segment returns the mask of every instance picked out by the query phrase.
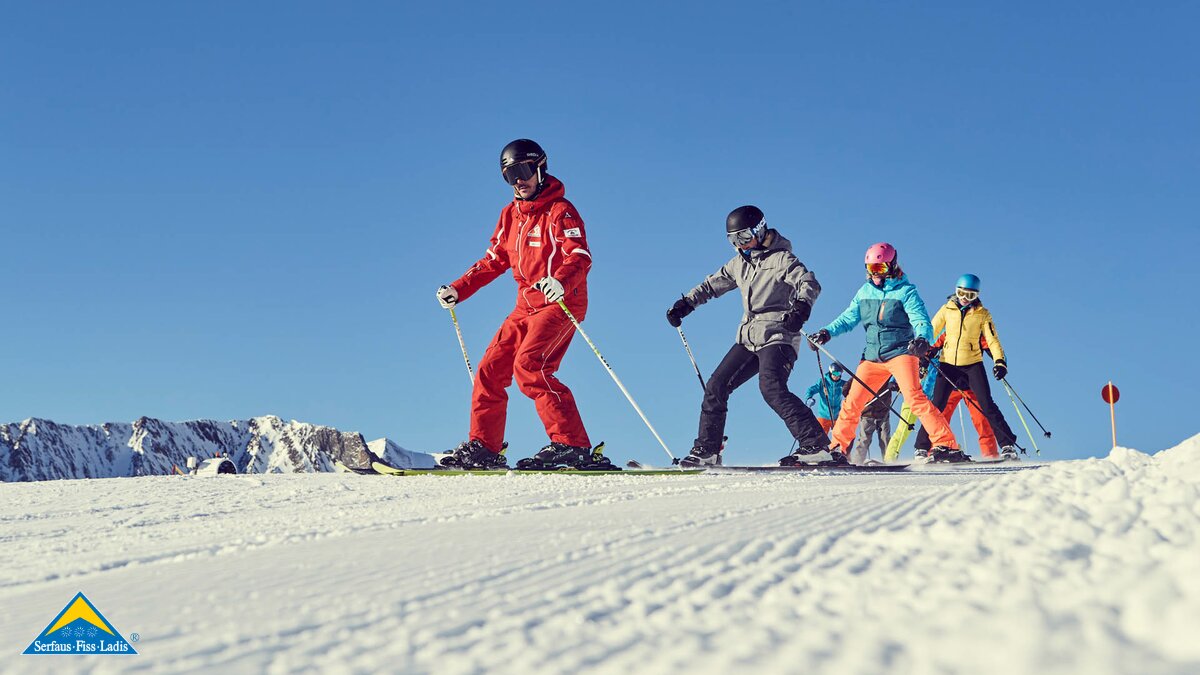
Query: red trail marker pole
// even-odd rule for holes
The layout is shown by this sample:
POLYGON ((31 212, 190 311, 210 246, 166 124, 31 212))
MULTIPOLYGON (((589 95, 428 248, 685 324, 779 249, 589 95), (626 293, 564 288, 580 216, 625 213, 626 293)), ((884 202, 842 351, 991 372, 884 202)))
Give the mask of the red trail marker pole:
POLYGON ((1114 386, 1110 380, 1106 386, 1102 387, 1101 396, 1103 400, 1109 404, 1110 408, 1110 414, 1112 430, 1112 441, 1114 449, 1117 445, 1115 426, 1115 403, 1120 399, 1120 391, 1114 386))

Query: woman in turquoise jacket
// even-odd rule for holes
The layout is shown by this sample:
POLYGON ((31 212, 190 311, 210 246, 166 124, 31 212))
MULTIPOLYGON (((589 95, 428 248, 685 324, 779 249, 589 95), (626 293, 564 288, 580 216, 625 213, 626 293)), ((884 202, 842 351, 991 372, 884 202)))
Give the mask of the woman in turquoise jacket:
POLYGON ((889 377, 894 377, 902 394, 929 434, 934 447, 926 453, 917 452, 916 461, 966 461, 970 459, 960 451, 950 426, 921 389, 917 354, 925 354, 933 337, 929 314, 915 287, 907 278, 898 264, 895 248, 886 242, 869 247, 865 259, 867 279, 845 311, 827 326, 809 337, 816 346, 828 342, 832 337, 847 333, 861 322, 866 332, 866 345, 856 373, 857 379, 845 399, 831 434, 831 450, 845 453, 855 439, 855 433, 863 407, 887 381, 889 377))

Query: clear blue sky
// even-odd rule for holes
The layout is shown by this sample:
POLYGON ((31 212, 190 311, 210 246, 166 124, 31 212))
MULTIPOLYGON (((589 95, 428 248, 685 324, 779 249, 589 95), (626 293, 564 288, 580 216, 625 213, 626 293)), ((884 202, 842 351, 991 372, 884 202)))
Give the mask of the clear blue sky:
MULTIPOLYGON (((588 331, 677 454, 685 454, 695 433, 701 389, 664 312, 673 300, 730 257, 722 220, 736 205, 757 203, 823 283, 812 326, 840 313, 861 282, 863 249, 877 240, 892 241, 927 302, 936 307, 964 271, 978 274, 1010 358, 1011 380, 1055 436, 1042 444, 1048 458, 1104 455, 1109 447, 1108 414, 1098 390, 1110 377, 1120 386, 1119 441, 1152 452, 1197 433, 1194 293, 1199 238, 1196 206, 1200 161, 1200 64, 1193 39, 1200 14, 1194 3, 990 3, 628 3, 286 3, 8 3, 0 16, 0 209, 5 330, 0 341, 0 419, 96 423, 147 415, 173 420, 275 415, 390 437, 415 450, 445 450, 467 435, 469 389, 451 323, 432 295, 480 256, 509 191, 497 173, 497 152, 513 137, 535 137, 587 223, 594 258, 588 331)), ((560 375, 576 392, 589 431, 617 458, 666 458, 581 339, 575 341, 560 375)), ((730 402, 730 460, 768 461, 784 454, 792 440, 751 383, 730 402)), ((732 295, 700 308, 684 325, 706 375, 732 343, 741 305, 732 295)), ((475 361, 513 303, 514 283, 506 276, 462 305, 459 314, 475 361)), ((532 406, 513 388, 508 439, 522 457, 546 442, 532 406)), ((853 363, 863 344, 861 330, 829 344, 842 359, 853 363)), ((791 385, 802 390, 818 376, 812 353, 804 353, 791 385)))

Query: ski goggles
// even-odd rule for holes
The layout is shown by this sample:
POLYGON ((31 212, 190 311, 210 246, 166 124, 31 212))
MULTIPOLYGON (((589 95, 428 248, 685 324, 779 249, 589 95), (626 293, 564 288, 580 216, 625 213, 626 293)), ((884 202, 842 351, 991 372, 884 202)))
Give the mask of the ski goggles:
POLYGON ((755 228, 747 228, 739 231, 727 233, 728 239, 733 246, 740 248, 747 246, 755 239, 754 232, 755 228))
POLYGON ((973 302, 979 297, 979 291, 962 288, 956 288, 956 294, 957 298, 965 302, 973 302))
POLYGON ((872 276, 886 276, 891 270, 891 264, 884 262, 879 262, 877 263, 866 263, 866 269, 868 274, 872 276))
POLYGON ((727 237, 731 244, 738 248, 743 248, 749 246, 755 239, 760 237, 766 231, 766 222, 765 218, 756 225, 752 227, 727 233, 727 237))
POLYGON ((538 165, 531 161, 512 164, 502 168, 502 178, 510 185, 515 185, 518 180, 528 180, 537 175, 538 165))

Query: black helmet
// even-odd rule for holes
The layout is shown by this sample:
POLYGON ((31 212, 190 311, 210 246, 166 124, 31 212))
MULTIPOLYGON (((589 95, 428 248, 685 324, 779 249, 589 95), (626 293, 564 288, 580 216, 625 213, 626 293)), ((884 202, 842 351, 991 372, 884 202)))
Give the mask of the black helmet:
POLYGON ((727 235, 734 246, 739 248, 748 245, 751 240, 757 238, 761 244, 767 226, 764 214, 760 209, 752 205, 745 205, 734 210, 727 216, 727 235))
POLYGON ((546 154, 539 144, 532 140, 526 139, 518 139, 511 142, 504 147, 500 156, 500 164, 504 180, 510 184, 514 184, 516 179, 527 180, 540 170, 539 185, 544 179, 545 172, 548 168, 546 154), (514 169, 509 171, 510 166, 514 169))
POLYGON ((756 227, 761 223, 765 224, 765 217, 762 211, 758 208, 752 205, 745 205, 734 210, 727 216, 727 233, 756 227))

